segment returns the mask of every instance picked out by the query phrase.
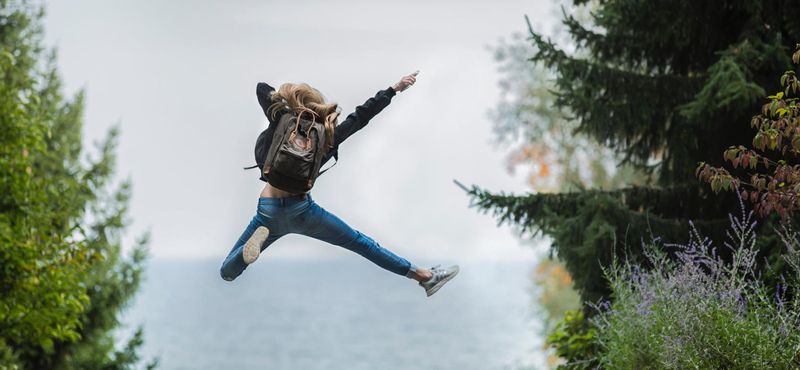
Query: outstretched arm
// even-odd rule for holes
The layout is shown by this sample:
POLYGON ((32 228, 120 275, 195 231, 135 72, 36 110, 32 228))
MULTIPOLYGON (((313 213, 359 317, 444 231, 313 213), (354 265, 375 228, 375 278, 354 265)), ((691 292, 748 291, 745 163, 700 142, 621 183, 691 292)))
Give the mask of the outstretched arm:
POLYGON ((370 120, 384 109, 390 103, 392 98, 396 93, 394 89, 390 87, 377 93, 374 97, 369 98, 365 103, 355 108, 354 112, 349 114, 340 124, 336 126, 334 133, 334 149, 338 148, 339 144, 357 131, 365 127, 370 120))
POLYGON ((338 149, 339 144, 357 131, 363 128, 372 118, 383 110, 390 103, 392 98, 398 91, 402 91, 415 83, 416 73, 405 77, 401 81, 390 87, 384 90, 380 90, 374 97, 370 98, 363 104, 357 107, 354 112, 348 115, 346 119, 337 126, 334 133, 334 149, 338 149))
POLYGON ((278 111, 273 120, 272 113, 272 109, 269 108, 274 102, 270 98, 270 93, 276 89, 265 83, 260 81, 257 85, 256 93, 258 101, 264 113, 267 117, 271 125, 276 122, 280 119, 280 117, 282 112, 278 111))

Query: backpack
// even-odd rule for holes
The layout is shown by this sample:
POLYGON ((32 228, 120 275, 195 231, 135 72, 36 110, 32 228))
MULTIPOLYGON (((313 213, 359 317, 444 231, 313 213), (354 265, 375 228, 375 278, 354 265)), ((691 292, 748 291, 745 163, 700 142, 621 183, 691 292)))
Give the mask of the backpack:
POLYGON ((257 165, 249 168, 259 167, 262 171, 261 179, 278 189, 293 193, 305 193, 312 188, 317 177, 326 171, 319 172, 327 144, 324 122, 316 122, 317 114, 306 108, 300 112, 298 116, 287 113, 283 114, 277 124, 270 144, 267 151, 267 143, 266 130, 260 134, 256 142, 255 153, 257 165), (301 118, 305 112, 310 112, 311 120, 301 118))

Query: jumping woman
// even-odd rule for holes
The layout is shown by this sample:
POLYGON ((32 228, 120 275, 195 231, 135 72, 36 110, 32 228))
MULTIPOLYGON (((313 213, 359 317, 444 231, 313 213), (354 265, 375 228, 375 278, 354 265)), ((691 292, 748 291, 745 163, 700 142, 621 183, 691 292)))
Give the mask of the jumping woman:
MULTIPOLYGON (((294 233, 307 236, 348 249, 364 257, 384 269, 417 281, 425 290, 430 297, 459 272, 457 264, 445 269, 438 265, 428 269, 419 268, 414 264, 384 248, 368 236, 350 227, 343 221, 314 202, 309 191, 292 191, 269 175, 270 167, 262 164, 262 181, 267 182, 260 195, 256 214, 233 247, 221 267, 220 273, 223 280, 232 281, 257 259, 261 252, 284 235, 294 233), (273 185, 267 178, 272 178, 273 185)), ((281 145, 294 145, 295 137, 301 138, 306 129, 301 124, 300 116, 306 116, 314 122, 307 130, 310 134, 315 123, 321 128, 324 121, 323 133, 319 135, 306 134, 307 141, 299 140, 297 146, 311 148, 311 137, 326 144, 320 155, 322 165, 332 157, 338 158, 339 145, 357 131, 366 126, 369 121, 389 104, 397 92, 402 92, 415 83, 418 71, 402 78, 399 82, 377 94, 355 109, 342 123, 337 125, 340 109, 336 103, 328 103, 320 92, 306 84, 283 83, 278 90, 263 82, 257 85, 256 93, 258 101, 269 122, 269 126, 261 135, 259 142, 267 146, 263 151, 275 155, 276 150, 273 138, 284 115, 293 115, 287 119, 295 119, 289 128, 296 126, 287 144, 281 141, 281 145)), ((308 189, 312 186, 313 179, 308 182, 308 189)))

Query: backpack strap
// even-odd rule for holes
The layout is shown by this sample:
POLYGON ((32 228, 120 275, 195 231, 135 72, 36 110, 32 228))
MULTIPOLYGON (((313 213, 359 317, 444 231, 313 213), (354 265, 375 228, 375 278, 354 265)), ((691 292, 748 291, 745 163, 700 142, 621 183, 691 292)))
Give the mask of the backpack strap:
POLYGON ((245 167, 242 169, 246 170, 253 169, 259 167, 259 165, 253 165, 255 166, 245 167))
POLYGON ((335 166, 338 162, 338 151, 335 151, 333 155, 335 161, 333 165, 332 165, 328 168, 320 172, 317 176, 318 177, 319 177, 326 172, 335 166))
MULTIPOLYGON (((312 129, 316 123, 316 119, 317 115, 313 110, 306 108, 301 108, 297 115, 296 121, 296 125, 294 131, 290 135, 288 141, 291 142, 294 138, 296 136, 297 132, 300 127, 300 118, 303 112, 309 112, 312 116, 312 123, 306 133, 306 137, 308 138, 312 129)), ((311 142, 312 141, 308 140, 306 146, 306 150, 310 149, 311 142)))

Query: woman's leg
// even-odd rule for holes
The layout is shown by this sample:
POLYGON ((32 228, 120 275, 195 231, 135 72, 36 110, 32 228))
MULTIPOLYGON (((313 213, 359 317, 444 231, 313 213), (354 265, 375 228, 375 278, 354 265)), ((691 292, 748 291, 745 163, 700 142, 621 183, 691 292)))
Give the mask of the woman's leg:
POLYGON ((274 225, 268 225, 269 223, 264 223, 258 213, 256 214, 234 245, 229 254, 223 263, 220 269, 220 274, 223 279, 227 281, 232 281, 237 277, 247 268, 248 264, 244 262, 243 253, 243 248, 246 242, 251 238, 258 227, 263 226, 269 228, 272 226, 269 235, 260 250, 263 250, 283 235, 277 229, 274 225))
MULTIPOLYGON (((311 200, 309 195, 309 209, 291 218, 293 224, 298 225, 298 233, 321 240, 334 245, 340 246, 361 255, 377 265, 396 274, 412 278, 420 279, 417 266, 403 258, 382 247, 368 236, 352 228, 336 216, 328 212, 311 200), (311 225, 307 229, 303 229, 303 225, 311 225)), ((420 271, 424 274, 428 271, 420 271)))

